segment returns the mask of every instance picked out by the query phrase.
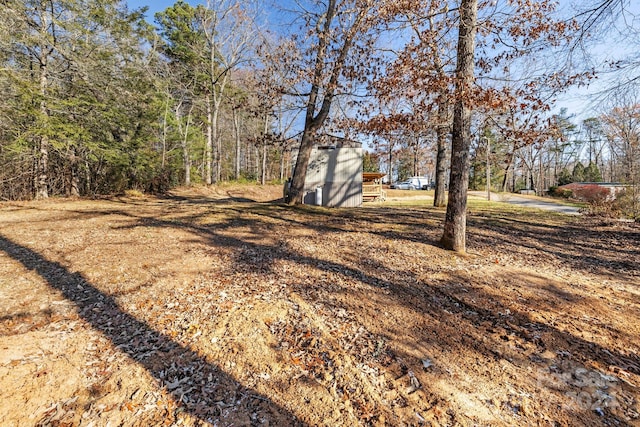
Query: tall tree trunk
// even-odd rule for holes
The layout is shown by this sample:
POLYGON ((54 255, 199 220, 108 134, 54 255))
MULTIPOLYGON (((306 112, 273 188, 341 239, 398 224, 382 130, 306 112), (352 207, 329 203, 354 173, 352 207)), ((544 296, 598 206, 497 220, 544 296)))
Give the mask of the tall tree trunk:
POLYGON ((544 195, 545 181, 544 171, 543 166, 543 161, 542 154, 541 152, 540 157, 538 170, 539 180, 538 187, 536 193, 536 194, 540 196, 544 195))
POLYGON ((265 185, 266 184, 267 174, 267 159, 268 147, 265 143, 262 148, 263 149, 262 156, 262 160, 261 181, 261 185, 265 185))
POLYGON ((163 118, 162 141, 161 169, 164 170, 166 164, 167 142, 168 121, 169 107, 169 101, 168 96, 165 102, 165 109, 163 118))
POLYGON ((185 177, 184 178, 184 185, 188 187, 191 185, 191 159, 189 151, 188 140, 189 130, 193 105, 190 108, 187 118, 184 131, 182 129, 182 120, 180 110, 181 105, 179 104, 176 108, 176 116, 180 132, 182 137, 181 144, 185 177))
MULTIPOLYGON (((436 164, 434 207, 444 207, 446 203, 446 181, 448 136, 450 127, 449 114, 450 105, 448 100, 450 95, 447 87, 441 88, 439 92, 436 135, 437 141, 436 164)), ((442 62, 440 48, 437 43, 432 42, 430 45, 435 66, 442 81, 447 81, 444 66, 442 62)), ((434 28, 433 18, 430 18, 431 27, 434 28)))
POLYGON ((260 147, 256 145, 253 146, 255 161, 254 170, 255 182, 259 182, 261 158, 260 149, 260 147))
POLYGON ((388 183, 391 184, 393 179, 393 152, 391 139, 389 139, 388 146, 388 176, 388 183))
MULTIPOLYGON (((49 149, 49 139, 47 134, 48 130, 49 113, 46 100, 48 84, 48 72, 47 65, 48 65, 46 53, 40 59, 40 76, 39 87, 40 103, 39 107, 41 118, 41 124, 42 135, 39 137, 36 168, 35 191, 35 199, 44 199, 48 198, 48 171, 49 149)), ((46 48, 43 46, 40 51, 45 52, 46 48)), ((46 30, 46 22, 43 22, 43 26, 46 30)))
POLYGON ((219 182, 221 180, 222 164, 222 154, 221 139, 219 134, 218 123, 220 104, 219 102, 214 102, 214 105, 212 117, 212 126, 213 140, 215 143, 215 154, 214 158, 215 164, 215 182, 219 182))
MULTIPOLYGON (((246 172, 249 176, 250 175, 252 171, 251 166, 252 168, 252 144, 248 140, 244 148, 244 152, 245 174, 246 172)), ((255 141, 256 135, 254 131, 253 138, 255 141)))
POLYGON ((339 81, 348 58, 352 46, 363 26, 367 24, 367 16, 371 9, 371 4, 364 5, 358 8, 356 16, 347 31, 335 58, 327 70, 326 62, 329 48, 333 35, 332 26, 339 4, 338 0, 327 0, 326 5, 326 12, 318 23, 318 41, 310 93, 306 105, 305 123, 300 146, 287 203, 291 205, 302 203, 306 175, 311 152, 316 134, 328 118, 331 106, 336 94, 336 89, 339 85, 339 81), (328 78, 326 85, 322 83, 328 78))
POLYGON ((449 131, 448 120, 448 111, 449 107, 447 101, 441 101, 438 105, 438 126, 436 132, 437 143, 435 184, 434 205, 436 207, 444 207, 446 203, 446 173, 447 147, 448 143, 447 139, 449 131))
POLYGON ((302 136, 296 164, 294 170, 289 193, 286 202, 290 204, 302 203, 306 173, 313 146, 314 133, 313 130, 305 126, 302 136))
POLYGON ((503 170, 503 176, 501 186, 501 192, 505 193, 507 191, 509 176, 510 168, 510 164, 507 164, 503 170))
POLYGON ((240 180, 241 158, 241 147, 240 134, 239 119, 236 107, 232 107, 232 116, 234 128, 235 150, 235 161, 234 180, 240 180))
MULTIPOLYGON (((263 143, 262 150, 262 158, 261 177, 260 181, 261 185, 266 185, 266 178, 267 156, 267 149, 268 147, 267 140, 265 139, 263 143)), ((269 114, 265 114, 264 122, 263 135, 266 137, 269 129, 269 114)))
POLYGON ((210 96, 207 94, 205 98, 206 106, 207 123, 207 127, 206 131, 207 135, 204 153, 204 161, 205 163, 204 168, 205 182, 208 186, 212 184, 212 168, 213 134, 213 119, 212 108, 210 100, 210 96))
POLYGON ((559 154, 558 142, 556 138, 554 141, 554 166, 553 185, 558 185, 559 165, 559 158, 558 160, 559 154))
POLYGON ((504 174, 501 189, 502 192, 506 192, 507 190, 508 179, 509 171, 513 162, 514 156, 514 152, 509 152, 511 153, 508 153, 505 161, 504 174))
POLYGON ((285 170, 285 149, 283 148, 281 148, 280 159, 280 170, 279 177, 280 181, 283 181, 284 180, 285 170))
POLYGON ((334 64, 330 85, 325 94, 320 111, 316 114, 317 102, 321 92, 321 86, 325 72, 325 62, 330 39, 331 25, 336 12, 337 4, 336 0, 328 0, 327 7, 322 26, 318 34, 319 41, 316 55, 314 72, 309 97, 306 105, 305 122, 295 167, 287 200, 285 202, 291 205, 302 203, 307 170, 313 146, 315 136, 317 131, 327 118, 334 94, 334 88, 346 60, 346 51, 344 57, 339 64, 334 64))
POLYGON ((456 86, 455 90, 456 98, 453 123, 451 171, 449 189, 449 197, 444 225, 444 231, 441 241, 442 246, 447 249, 462 253, 466 252, 466 219, 467 193, 469 181, 469 158, 471 142, 471 112, 470 100, 474 77, 474 56, 477 14, 477 0, 462 0, 460 7, 460 17, 457 52, 456 86))
POLYGON ((80 197, 80 191, 79 176, 78 171, 79 159, 77 154, 77 150, 75 147, 71 147, 69 151, 70 177, 68 194, 72 197, 80 197))
POLYGON ((184 163, 184 169, 185 175, 184 180, 184 184, 187 188, 191 185, 191 160, 186 139, 186 136, 184 140, 183 138, 182 147, 184 163))
POLYGON ((92 182, 91 169, 86 155, 83 155, 84 159, 84 163, 85 181, 85 194, 88 195, 93 195, 91 184, 92 182))

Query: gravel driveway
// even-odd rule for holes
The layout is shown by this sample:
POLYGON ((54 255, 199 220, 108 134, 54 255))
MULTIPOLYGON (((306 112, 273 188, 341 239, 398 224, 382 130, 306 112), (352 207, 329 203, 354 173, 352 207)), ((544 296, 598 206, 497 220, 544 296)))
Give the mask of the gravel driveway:
MULTIPOLYGON (((566 214, 577 215, 580 213, 578 207, 566 205, 549 201, 537 196, 523 196, 515 194, 499 195, 501 194, 491 193, 491 200, 501 202, 528 207, 553 211, 566 214)), ((470 191, 468 195, 487 199, 486 198, 486 192, 476 191, 470 191)))

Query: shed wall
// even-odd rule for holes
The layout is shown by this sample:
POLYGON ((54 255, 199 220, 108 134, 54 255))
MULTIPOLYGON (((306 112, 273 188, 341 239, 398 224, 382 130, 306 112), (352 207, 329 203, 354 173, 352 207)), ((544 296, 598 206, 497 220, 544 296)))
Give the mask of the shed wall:
POLYGON ((305 188, 304 203, 315 204, 317 187, 322 187, 322 205, 330 207, 357 207, 362 205, 362 148, 314 148, 312 152, 305 182, 305 188))

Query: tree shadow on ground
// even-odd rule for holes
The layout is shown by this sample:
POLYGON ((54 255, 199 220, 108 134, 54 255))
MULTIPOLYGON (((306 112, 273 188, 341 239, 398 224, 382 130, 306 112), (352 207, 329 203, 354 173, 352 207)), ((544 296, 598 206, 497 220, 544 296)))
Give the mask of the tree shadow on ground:
MULTIPOLYGON (((262 274, 270 271, 273 263, 278 260, 291 261, 309 268, 333 272, 350 279, 354 279, 374 288, 390 289, 399 301, 407 301, 416 295, 416 291, 423 297, 425 290, 441 294, 445 297, 440 303, 449 301, 448 305, 455 304, 464 304, 467 311, 482 311, 482 309, 445 293, 442 286, 425 286, 423 280, 410 270, 393 270, 383 265, 348 265, 298 253, 286 244, 273 229, 273 223, 252 218, 241 218, 236 215, 230 215, 212 225, 197 225, 198 216, 191 216, 178 220, 165 221, 157 218, 136 217, 129 212, 119 211, 118 213, 132 218, 135 222, 122 228, 148 227, 173 228, 185 230, 204 240, 207 244, 216 247, 226 247, 234 250, 236 264, 233 268, 262 274), (239 238, 224 232, 234 227, 250 225, 252 235, 270 235, 272 242, 266 243, 246 236, 239 238), (378 273, 387 273, 395 279, 391 282, 378 273)), ((324 226, 319 222, 311 223, 290 218, 283 218, 278 211, 256 207, 262 216, 303 227, 309 227, 321 232, 354 231, 349 228, 343 229, 335 225, 324 226)), ((553 332, 564 342, 575 342, 577 347, 593 347, 594 344, 548 326, 540 324, 536 326, 553 332)), ((568 306, 575 304, 579 297, 566 291, 559 290, 552 284, 546 284, 546 289, 558 299, 563 301, 568 306)), ((409 231, 410 238, 406 237, 407 232, 392 232, 383 230, 370 233, 389 239, 404 237, 409 241, 416 242, 417 238, 409 231)), ((395 223, 417 226, 415 220, 424 214, 411 211, 406 218, 399 212, 395 217, 395 223)), ((602 355, 604 362, 612 362, 622 359, 629 361, 624 355, 616 355, 608 349, 596 347, 596 354, 602 355)), ((567 246, 572 242, 561 238, 536 235, 541 242, 550 241, 559 246, 567 246)), ((498 321, 503 317, 496 313, 508 309, 508 303, 497 301, 500 306, 493 314, 485 310, 484 314, 498 321)), ((425 311, 434 310, 433 305, 425 305, 414 299, 412 307, 424 307, 425 311)), ((464 282, 467 278, 450 273, 450 281, 464 282)), ((352 212, 348 211, 346 217, 353 221, 358 219, 352 212)), ((595 256, 585 256, 584 264, 588 264, 595 256)), ((526 315, 522 314, 522 321, 530 323, 526 315)), ((431 246, 433 244, 423 239, 421 243, 431 246)), ((447 308, 456 312, 461 311, 451 306, 447 308)), ((229 212, 242 213, 232 207, 229 212)), ((500 230, 504 235, 508 234, 510 230, 500 230)), ((615 252, 614 248, 602 248, 615 252)), ((250 210, 243 209, 246 215, 250 210)), ((334 217, 342 215, 333 213, 334 217)), ((640 362, 636 360, 631 366, 640 362)), ((535 246, 539 250, 546 250, 535 246)), ((298 214, 304 215, 306 211, 298 214)))
MULTIPOLYGON (((230 267, 231 270, 239 269, 262 274, 272 271, 272 264, 278 260, 290 261, 306 267, 335 273, 349 279, 353 279, 373 288, 390 290, 397 302, 411 306, 426 314, 439 316, 445 310, 452 312, 479 312, 492 321, 504 323, 504 316, 498 313, 507 311, 508 305, 505 301, 496 301, 496 310, 489 311, 457 297, 443 290, 442 286, 432 285, 425 282, 410 270, 392 270, 380 264, 374 271, 371 265, 359 267, 301 254, 291 248, 270 231, 274 224, 254 219, 240 219, 232 215, 212 225, 197 225, 193 216, 183 221, 142 218, 123 228, 147 227, 178 228, 192 233, 209 245, 233 249, 236 255, 235 266, 230 267), (262 243, 232 236, 223 232, 239 224, 251 223, 253 233, 258 234, 262 231, 276 241, 271 243, 262 243), (429 304, 425 296, 430 295, 440 295, 437 299, 438 305, 429 304), (372 271, 394 277, 393 282, 372 271)), ((543 329, 553 334, 557 342, 567 342, 576 348, 590 348, 592 353, 597 355, 597 360, 607 365, 617 363, 631 366, 631 371, 640 374, 634 366, 638 366, 639 360, 630 360, 625 356, 545 324, 538 324, 525 313, 512 313, 511 317, 520 317, 520 323, 527 323, 539 329, 543 329)), ((340 231, 332 226, 325 227, 295 220, 301 226, 317 227, 321 232, 327 230, 340 231)), ((574 304, 576 297, 564 292, 559 296, 569 305, 574 304)), ((279 211, 272 211, 271 219, 280 220, 291 223, 291 219, 282 217, 279 211)), ((467 279, 449 272, 450 281, 462 283, 467 279)), ((387 238, 394 238, 398 233, 375 233, 387 238)), ((135 220, 136 216, 126 212, 119 212, 135 220)), ((266 215, 266 211, 262 210, 260 215, 266 215)))
POLYGON ((640 240, 640 233, 637 228, 629 227, 612 232, 606 229, 602 230, 597 227, 598 219, 582 218, 578 223, 558 225, 541 222, 537 223, 528 217, 504 217, 500 215, 491 215, 487 217, 471 217, 468 222, 471 241, 488 245, 507 254, 513 251, 514 245, 536 250, 554 257, 574 269, 603 274, 609 274, 624 271, 630 274, 640 275, 640 256, 638 256, 637 244, 640 240), (495 220, 499 224, 490 224, 495 220), (487 233, 496 233, 489 237, 487 233))
POLYGON ((189 376, 194 389, 183 394, 182 390, 167 388, 180 408, 202 421, 211 422, 222 419, 228 423, 253 424, 258 419, 266 420, 275 425, 305 425, 291 413, 268 398, 242 385, 220 369, 192 350, 180 344, 124 311, 111 296, 104 294, 78 273, 71 273, 59 263, 50 261, 38 253, 7 238, 0 235, 0 250, 43 278, 50 287, 58 291, 77 307, 79 316, 107 338, 130 358, 143 367, 158 381, 165 384, 174 379, 189 376), (226 407, 234 407, 234 420, 225 420, 221 409, 226 407), (144 337, 133 346, 132 337, 144 337))
MULTIPOLYGON (((632 228, 611 232, 599 230, 592 226, 596 219, 581 218, 579 223, 558 225, 542 221, 536 221, 536 213, 506 217, 501 213, 488 211, 469 215, 467 224, 468 236, 467 243, 469 251, 473 252, 477 246, 491 248, 493 252, 507 254, 518 253, 520 248, 528 248, 557 259, 570 268, 590 273, 613 274, 623 271, 633 275, 640 275, 640 257, 636 246, 640 238, 640 231, 632 228)), ((299 207, 293 209, 306 219, 292 218, 268 205, 256 205, 254 210, 267 217, 277 217, 294 225, 309 227, 321 232, 362 231, 390 239, 427 244, 439 247, 440 225, 444 218, 444 212, 428 207, 418 208, 373 207, 365 209, 350 209, 330 210, 311 207, 299 207), (354 223, 363 225, 355 228, 354 223)))
MULTIPOLYGON (((228 267, 230 272, 239 269, 261 275, 277 272, 276 261, 292 262, 307 269, 333 273, 347 280, 347 285, 328 291, 334 294, 341 292, 352 295, 351 299, 328 298, 337 306, 348 312, 359 312, 358 298, 377 298, 380 304, 394 304, 411 309, 419 317, 432 320, 434 324, 447 323, 450 327, 452 336, 420 333, 415 337, 430 345, 444 347, 457 345, 452 334, 460 335, 463 343, 479 355, 491 360, 502 360, 520 367, 526 365, 529 354, 507 353, 502 350, 496 351, 495 344, 501 340, 508 342, 512 334, 534 349, 587 354, 579 362, 593 362, 602 366, 616 365, 626 367, 629 372, 639 374, 637 355, 624 354, 575 335, 552 324, 535 320, 527 312, 519 311, 506 299, 494 301, 490 309, 454 289, 453 283, 465 284, 469 277, 450 272, 444 282, 426 280, 409 269, 391 269, 382 263, 367 265, 328 260, 301 253, 290 246, 274 230, 274 222, 316 231, 321 239, 323 234, 358 230, 387 238, 421 243, 418 235, 424 218, 430 214, 416 209, 404 215, 402 210, 388 210, 380 217, 369 211, 360 216, 354 210, 322 212, 313 209, 311 215, 305 210, 289 210, 266 205, 249 205, 239 210, 231 205, 220 211, 216 206, 216 223, 207 223, 202 221, 211 211, 169 218, 141 216, 125 210, 111 211, 106 213, 122 215, 130 219, 130 223, 119 228, 123 229, 141 227, 182 230, 194 235, 194 241, 216 248, 228 248, 235 254, 235 264, 228 267), (381 218, 382 225, 403 225, 409 229, 394 231, 381 229, 369 230, 366 224, 381 218), (493 329, 499 330, 497 340, 479 341, 474 338, 493 329), (250 228, 251 236, 233 234, 236 227, 250 228), (362 289, 355 291, 349 287, 348 283, 357 283, 367 288, 366 294, 362 289), (531 331, 546 335, 547 339, 537 337, 531 331)), ((538 231, 522 230, 514 225, 503 229, 487 228, 498 233, 486 240, 496 252, 504 250, 505 241, 514 246, 522 245, 522 236, 540 241, 530 247, 553 255, 563 260, 570 261, 566 247, 574 244, 567 236, 557 237, 552 225, 548 236, 538 231), (545 242, 549 242, 553 249, 545 248, 545 242)), ((317 295, 328 295, 323 283, 294 282, 291 287, 311 303, 315 302, 317 295)), ((378 334, 394 337, 409 337, 403 326, 385 331, 375 330, 375 321, 370 321, 370 327, 378 334)), ((564 292, 555 297, 569 310, 578 299, 564 292)), ((591 270, 590 263, 598 259, 598 253, 586 255, 577 265, 587 271, 591 270)), ((589 234, 595 248, 612 257, 616 250, 598 243, 595 235, 589 234)), ((473 223, 470 232, 476 240, 486 238, 477 231, 484 229, 482 224, 473 223)), ((474 291, 478 299, 491 300, 492 296, 480 288, 474 291)), ((617 425, 628 425, 623 419, 615 418, 617 425)), ((579 422, 585 414, 575 413, 575 421, 579 422)), ((422 243, 433 247, 422 238, 422 243)))
MULTIPOLYGON (((235 252, 235 263, 229 270, 241 270, 261 275, 276 272, 275 263, 281 261, 293 262, 307 269, 332 273, 370 288, 370 295, 344 287, 328 293, 351 293, 353 298, 330 297, 335 305, 349 312, 360 312, 358 304, 361 298, 379 298, 381 304, 395 304, 409 308, 424 319, 432 319, 434 324, 453 317, 449 322, 457 322, 457 327, 453 331, 471 351, 491 360, 505 360, 518 367, 527 366, 534 354, 546 351, 571 353, 575 363, 594 363, 601 366, 619 366, 639 376, 640 361, 636 355, 624 354, 575 335, 552 324, 537 321, 526 312, 519 311, 507 300, 493 300, 491 309, 451 290, 451 283, 465 283, 469 277, 450 272, 445 283, 424 280, 409 269, 393 269, 381 264, 356 265, 300 253, 274 234, 273 221, 280 221, 291 226, 313 229, 321 234, 347 232, 359 230, 387 238, 420 242, 416 231, 366 230, 367 222, 377 218, 372 212, 367 212, 364 220, 351 210, 323 213, 314 209, 307 216, 307 210, 297 210, 293 218, 290 211, 261 205, 239 210, 231 206, 226 217, 218 218, 215 224, 200 225, 198 215, 178 220, 164 221, 158 218, 137 218, 130 213, 123 213, 135 221, 126 227, 141 227, 177 228, 191 233, 204 243, 213 247, 225 247, 235 252), (519 345, 526 345, 530 352, 496 350, 496 340, 479 341, 475 338, 486 333, 485 329, 501 331, 496 339, 507 343, 517 338, 519 345), (258 236, 262 233, 270 238, 265 241, 233 236, 232 229, 238 225, 251 226, 252 234, 258 236), (242 214, 252 216, 239 219, 242 214)), ((562 259, 567 256, 564 247, 572 242, 565 237, 543 236, 538 233, 520 230, 520 234, 514 233, 514 244, 520 244, 519 236, 537 236, 542 247, 534 246, 537 250, 552 252, 562 259), (553 245, 553 250, 544 247, 545 241, 553 245)), ((315 303, 318 295, 327 294, 323 283, 290 283, 291 287, 311 303, 315 303)), ((391 219, 382 220, 390 224, 400 224, 415 228, 426 214, 419 211, 406 214, 399 212, 391 219)), ((459 345, 458 341, 446 335, 425 335, 420 337, 422 343, 442 347, 459 345)), ((567 306, 567 310, 580 299, 574 295, 551 286, 547 290, 554 299, 567 306)), ((408 336, 400 325, 398 330, 374 331, 390 338, 408 336)), ((587 271, 589 263, 597 259, 596 254, 584 257, 580 264, 587 271)), ((483 300, 491 300, 492 296, 477 288, 474 295, 483 300)), ((583 407, 584 413, 574 413, 575 421, 588 418, 589 409, 583 407)), ((618 425, 628 425, 623 419, 611 416, 618 425)), ((511 229, 498 231, 507 238, 511 229)), ((599 250, 603 246, 594 244, 599 250)))

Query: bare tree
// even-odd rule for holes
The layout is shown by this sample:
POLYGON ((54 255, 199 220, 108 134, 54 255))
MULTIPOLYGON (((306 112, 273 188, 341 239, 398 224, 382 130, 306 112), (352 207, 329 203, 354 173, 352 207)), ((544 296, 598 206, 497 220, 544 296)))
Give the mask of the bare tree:
POLYGON ((447 7, 443 8, 440 2, 426 2, 422 9, 406 11, 406 17, 409 25, 415 35, 416 43, 401 54, 398 63, 403 70, 411 70, 406 74, 411 74, 411 87, 415 89, 411 94, 421 94, 422 99, 416 111, 422 110, 422 115, 428 113, 432 117, 427 126, 435 130, 436 138, 435 186, 434 206, 441 207, 446 206, 446 186, 448 159, 449 136, 451 132, 451 100, 454 96, 451 92, 451 72, 455 59, 455 55, 448 55, 447 52, 455 52, 447 36, 455 26, 454 21, 446 18, 449 11, 447 7))
POLYGON ((206 146, 215 149, 214 161, 216 165, 215 176, 216 181, 220 180, 222 155, 221 142, 218 130, 218 121, 221 105, 224 99, 224 92, 230 81, 232 70, 247 60, 253 49, 252 43, 257 32, 255 25, 255 12, 249 2, 238 0, 207 0, 206 7, 208 12, 203 17, 203 27, 209 47, 209 76, 211 103, 210 119, 211 123, 211 132, 206 146))
POLYGON ((636 219, 640 218, 640 97, 638 91, 631 92, 626 91, 616 92, 617 96, 609 98, 613 105, 601 118, 606 136, 609 142, 610 157, 612 177, 627 184, 630 198, 630 213, 636 219))
POLYGON ((618 160, 614 177, 618 180, 633 184, 638 184, 640 162, 640 97, 636 94, 624 92, 611 100, 616 102, 601 118, 609 144, 611 155, 618 160))
POLYGON ((640 27, 638 23, 638 16, 639 10, 635 1, 631 0, 591 0, 587 1, 574 2, 574 12, 575 18, 580 24, 571 51, 572 57, 578 57, 584 64, 583 66, 593 68, 601 80, 596 90, 590 90, 588 103, 593 107, 599 104, 607 105, 607 99, 610 93, 628 90, 634 91, 640 83, 640 27), (616 49, 608 49, 615 44, 616 49), (600 54, 604 51, 605 55, 600 54))
POLYGON ((186 68, 185 78, 196 81, 205 106, 206 126, 206 142, 204 152, 204 183, 209 184, 220 179, 222 164, 222 148, 219 129, 219 120, 226 91, 230 83, 232 71, 251 59, 257 30, 255 22, 256 11, 249 0, 207 0, 206 4, 193 8, 187 4, 180 2, 156 16, 167 43, 166 51, 169 57, 186 68))
POLYGON ((329 117, 331 107, 336 97, 342 93, 343 84, 346 77, 357 78, 356 73, 350 65, 364 60, 372 45, 373 37, 371 30, 384 15, 384 7, 387 1, 373 0, 329 0, 324 3, 318 3, 316 11, 308 10, 304 17, 309 39, 312 43, 309 49, 309 65, 310 73, 305 80, 308 82, 308 92, 304 92, 305 102, 305 111, 304 126, 288 199, 289 204, 302 203, 305 179, 310 156, 316 135, 329 117))

